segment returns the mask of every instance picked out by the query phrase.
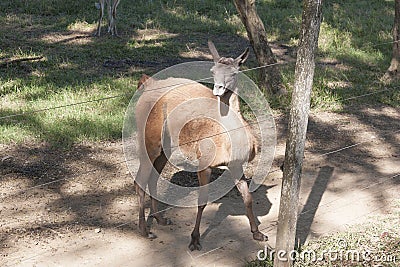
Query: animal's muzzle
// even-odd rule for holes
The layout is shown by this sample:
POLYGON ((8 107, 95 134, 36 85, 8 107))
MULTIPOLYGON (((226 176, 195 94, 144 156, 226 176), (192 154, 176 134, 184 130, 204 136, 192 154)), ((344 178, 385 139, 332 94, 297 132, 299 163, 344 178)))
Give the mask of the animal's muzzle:
POLYGON ((226 91, 226 89, 224 85, 222 84, 214 84, 213 93, 216 96, 222 96, 226 91))

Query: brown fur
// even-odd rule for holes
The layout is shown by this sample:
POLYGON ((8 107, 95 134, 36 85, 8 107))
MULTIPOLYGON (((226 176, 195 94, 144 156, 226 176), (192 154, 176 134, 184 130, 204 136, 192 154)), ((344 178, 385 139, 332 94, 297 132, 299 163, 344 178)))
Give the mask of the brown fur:
MULTIPOLYGON (((212 93, 210 89, 198 83, 194 83, 189 80, 169 78, 171 79, 159 81, 153 81, 145 86, 144 91, 137 104, 136 111, 138 126, 138 132, 145 132, 145 147, 140 147, 140 155, 148 156, 153 164, 157 157, 162 154, 161 140, 165 116, 170 115, 170 112, 179 105, 191 99, 198 98, 208 98, 217 101, 217 98, 212 93), (186 83, 172 88, 170 85, 186 83), (157 96, 160 97, 158 102, 153 102, 157 96), (140 122, 148 121, 145 125, 140 122), (165 115, 165 103, 167 111, 165 115), (149 115, 146 119, 143 115, 145 116, 149 115), (150 111, 152 104, 154 105, 150 111)), ((179 133, 179 144, 180 148, 188 158, 201 160, 200 154, 204 158, 208 157, 200 152, 199 141, 210 138, 218 149, 212 150, 215 154, 212 161, 206 160, 210 167, 216 167, 225 165, 231 161, 231 151, 229 135, 220 123, 212 120, 202 119, 198 119, 187 122, 179 133)), ((237 109, 235 111, 242 123, 231 127, 248 137, 247 143, 248 147, 244 153, 241 164, 254 158, 256 145, 255 139, 237 109)), ((211 111, 216 110, 216 106, 203 107, 197 107, 210 113, 211 111)), ((172 129, 178 122, 172 121, 168 121, 167 125, 172 129)), ((190 105, 187 108, 197 108, 190 105)), ((192 110, 187 110, 187 112, 192 112, 192 110)))
MULTIPOLYGON (((143 75, 138 84, 142 94, 137 103, 135 112, 136 118, 140 166, 135 181, 136 190, 139 197, 139 228, 142 234, 150 238, 156 237, 148 230, 145 222, 144 205, 145 188, 149 187, 150 195, 154 197, 157 192, 157 180, 167 161, 174 157, 173 153, 168 153, 179 147, 183 160, 187 160, 197 168, 198 178, 200 186, 199 191, 198 210, 195 226, 191 235, 190 250, 201 250, 199 229, 202 213, 208 201, 208 184, 210 180, 211 168, 222 166, 228 167, 234 181, 243 198, 252 233, 254 239, 261 241, 266 240, 266 236, 259 231, 252 209, 252 197, 249 191, 247 183, 242 179, 243 173, 243 164, 255 157, 257 145, 249 127, 240 114, 239 99, 236 93, 237 75, 240 66, 248 57, 248 49, 235 59, 220 57, 213 44, 209 41, 209 47, 214 59, 215 64, 212 69, 214 77, 214 89, 212 90, 201 84, 187 79, 177 78, 170 78, 163 80, 155 80, 143 75)), ((161 225, 169 223, 158 211, 156 199, 152 198, 152 214, 161 225)))

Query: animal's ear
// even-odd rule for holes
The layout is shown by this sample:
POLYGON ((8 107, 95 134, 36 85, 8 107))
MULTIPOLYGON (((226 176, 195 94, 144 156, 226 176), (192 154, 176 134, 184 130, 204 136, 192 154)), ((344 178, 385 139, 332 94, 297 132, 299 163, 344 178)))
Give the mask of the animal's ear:
POLYGON ((151 77, 145 74, 144 73, 138 82, 137 89, 139 90, 143 89, 145 83, 148 82, 155 80, 151 77))
POLYGON ((218 53, 218 51, 217 51, 215 46, 211 40, 208 41, 208 46, 212 55, 214 62, 217 63, 219 61, 220 57, 218 53))
POLYGON ((234 60, 235 64, 238 66, 242 65, 247 59, 249 55, 249 48, 247 47, 245 51, 234 60))

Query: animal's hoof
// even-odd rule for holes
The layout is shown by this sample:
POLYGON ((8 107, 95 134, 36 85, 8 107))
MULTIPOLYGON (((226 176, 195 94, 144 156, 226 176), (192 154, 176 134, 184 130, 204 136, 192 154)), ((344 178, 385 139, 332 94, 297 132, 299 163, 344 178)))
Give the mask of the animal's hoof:
POLYGON ((191 251, 198 250, 200 251, 202 248, 202 247, 199 242, 200 241, 194 241, 192 240, 191 244, 190 242, 189 248, 191 251))
POLYGON ((149 232, 147 236, 148 239, 154 239, 158 237, 154 234, 150 232, 149 232))
POLYGON ((142 236, 147 238, 149 239, 153 239, 157 237, 156 235, 149 231, 149 229, 142 224, 143 225, 139 225, 140 232, 142 236))
POLYGON ((253 233, 253 239, 259 241, 268 241, 268 237, 259 231, 257 231, 253 233))
POLYGON ((166 225, 171 225, 172 223, 172 221, 168 218, 162 218, 156 221, 159 223, 157 224, 165 226, 166 225))

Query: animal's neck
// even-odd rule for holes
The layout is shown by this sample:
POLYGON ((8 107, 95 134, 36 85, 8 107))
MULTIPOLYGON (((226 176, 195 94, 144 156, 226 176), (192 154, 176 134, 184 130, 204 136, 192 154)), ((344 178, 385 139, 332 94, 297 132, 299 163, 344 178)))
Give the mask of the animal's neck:
POLYGON ((242 118, 240 111, 240 103, 238 95, 235 92, 231 91, 227 91, 221 98, 220 109, 220 113, 221 117, 225 117, 230 115, 230 113, 234 113, 236 117, 238 114, 241 120, 242 118))
POLYGON ((229 105, 231 110, 235 112, 240 114, 240 103, 238 95, 234 92, 232 92, 231 97, 229 99, 229 105))

